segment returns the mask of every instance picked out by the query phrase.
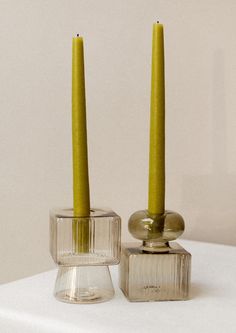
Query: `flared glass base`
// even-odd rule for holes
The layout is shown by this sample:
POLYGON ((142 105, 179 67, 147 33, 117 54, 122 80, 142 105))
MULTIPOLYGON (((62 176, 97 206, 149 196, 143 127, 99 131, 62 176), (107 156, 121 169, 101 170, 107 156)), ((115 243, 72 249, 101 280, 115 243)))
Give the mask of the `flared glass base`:
POLYGON ((114 295, 114 291, 108 266, 79 266, 73 267, 63 266, 59 266, 59 269, 55 285, 54 296, 60 301, 71 303, 98 303, 110 300, 114 295))

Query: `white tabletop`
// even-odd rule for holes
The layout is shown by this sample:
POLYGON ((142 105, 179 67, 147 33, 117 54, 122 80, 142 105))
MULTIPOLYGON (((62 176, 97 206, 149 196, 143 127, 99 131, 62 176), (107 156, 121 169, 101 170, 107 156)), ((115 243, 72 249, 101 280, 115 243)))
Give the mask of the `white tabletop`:
POLYGON ((170 333, 182 332, 214 332, 225 333, 236 332, 236 247, 180 240, 179 243, 185 247, 192 255, 192 284, 191 299, 187 301, 129 303, 118 288, 118 272, 116 266, 112 267, 111 271, 116 292, 114 299, 106 303, 87 305, 75 305, 59 302, 52 295, 56 274, 56 270, 51 271, 0 286, 0 333, 7 333, 16 332, 21 333, 55 332, 59 333, 90 332, 102 333, 131 332, 141 333, 156 332, 170 333))

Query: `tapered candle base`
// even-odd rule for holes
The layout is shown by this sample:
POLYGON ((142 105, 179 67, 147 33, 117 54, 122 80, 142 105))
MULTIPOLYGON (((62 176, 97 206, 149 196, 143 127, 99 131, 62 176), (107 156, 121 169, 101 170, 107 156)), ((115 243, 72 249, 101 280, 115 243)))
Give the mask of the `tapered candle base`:
POLYGON ((121 251, 120 278, 120 287, 129 301, 158 301, 181 300, 185 300, 189 298, 190 275, 191 255, 183 248, 175 242, 170 245, 168 253, 157 252, 149 253, 143 250, 140 244, 134 243, 123 244, 121 251))
POLYGON ((118 264, 120 260, 120 228, 121 220, 119 216, 113 212, 95 209, 90 210, 90 216, 84 217, 78 217, 73 215, 73 210, 69 209, 57 210, 51 212, 50 223, 50 250, 55 263, 59 265, 59 269, 55 286, 54 295, 58 300, 71 303, 95 303, 107 301, 113 297, 114 291, 108 266, 118 264))
POLYGON ((60 301, 71 303, 98 303, 110 300, 114 295, 114 290, 108 266, 83 266, 73 267, 59 266, 58 274, 55 285, 54 294, 56 298, 60 301))

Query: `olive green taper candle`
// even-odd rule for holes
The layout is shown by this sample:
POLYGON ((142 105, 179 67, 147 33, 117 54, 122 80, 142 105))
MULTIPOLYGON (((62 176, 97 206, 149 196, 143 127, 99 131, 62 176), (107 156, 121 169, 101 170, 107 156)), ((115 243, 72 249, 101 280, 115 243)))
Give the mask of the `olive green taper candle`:
POLYGON ((74 215, 80 217, 89 216, 90 214, 89 180, 88 171, 87 135, 86 122, 86 110, 85 87, 84 62, 83 39, 80 37, 73 38, 72 57, 72 130, 73 152, 73 186, 74 208, 74 215))
POLYGON ((73 155, 73 199, 74 217, 80 217, 79 220, 74 219, 73 228, 73 236, 75 252, 87 252, 89 247, 89 227, 88 220, 81 218, 90 216, 90 205, 89 184, 88 163, 87 140, 86 113, 85 83, 84 66, 84 60, 83 39, 77 35, 77 37, 73 38, 72 47, 72 133, 73 155))
POLYGON ((163 214, 165 210, 165 95, 164 72, 164 46, 163 25, 156 22, 153 26, 152 57, 152 67, 151 90, 150 122, 150 139, 149 162, 149 187, 148 210, 151 215, 163 214))

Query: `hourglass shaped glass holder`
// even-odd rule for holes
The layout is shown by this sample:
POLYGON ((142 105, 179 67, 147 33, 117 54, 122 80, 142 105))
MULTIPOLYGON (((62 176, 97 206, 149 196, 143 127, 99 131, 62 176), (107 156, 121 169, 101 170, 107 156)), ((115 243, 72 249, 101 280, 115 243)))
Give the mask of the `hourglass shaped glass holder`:
POLYGON ((180 214, 171 211, 167 211, 163 214, 151 215, 145 209, 134 213, 129 220, 129 230, 133 237, 143 241, 142 244, 132 243, 122 244, 121 251, 120 278, 120 287, 127 298, 131 301, 153 301, 176 300, 185 300, 189 298, 191 255, 185 249, 175 242, 168 243, 174 240, 182 234, 184 230, 184 221, 180 214))
POLYGON ((119 216, 113 212, 97 209, 91 209, 89 217, 81 217, 73 216, 73 209, 55 210, 50 212, 50 251, 53 259, 59 267, 58 273, 55 285, 54 294, 58 300, 71 303, 96 303, 106 301, 113 297, 114 291, 108 266, 118 264, 120 259, 120 240, 121 220, 119 216))

